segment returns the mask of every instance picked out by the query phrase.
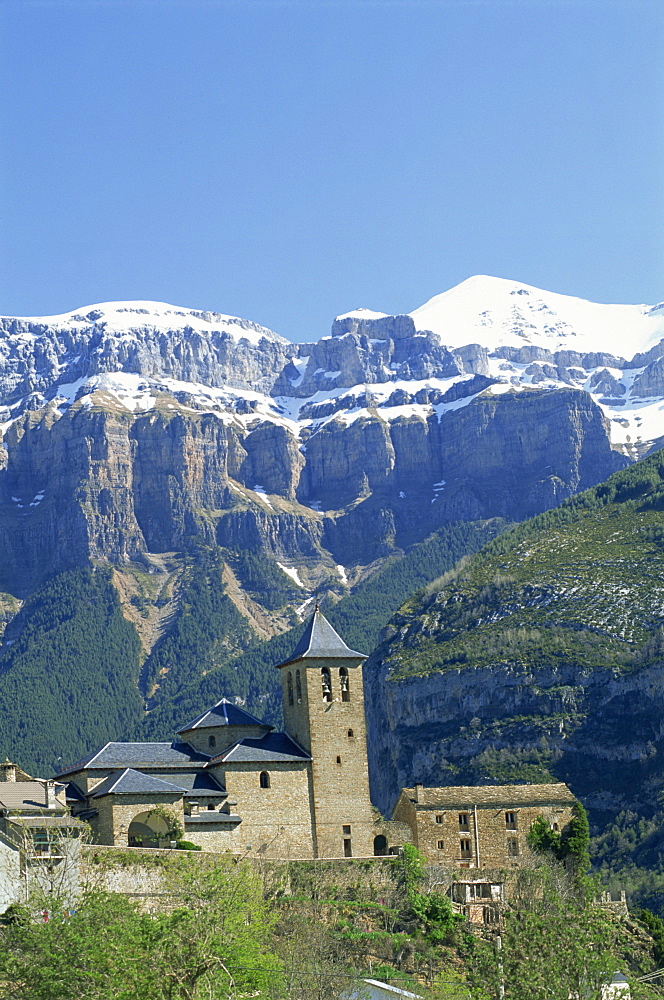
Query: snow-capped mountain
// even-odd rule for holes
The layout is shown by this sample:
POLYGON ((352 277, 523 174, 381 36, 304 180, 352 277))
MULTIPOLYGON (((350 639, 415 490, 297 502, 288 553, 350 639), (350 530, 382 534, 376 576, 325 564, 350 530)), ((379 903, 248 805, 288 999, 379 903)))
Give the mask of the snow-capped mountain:
POLYGON ((359 419, 437 418, 472 402, 478 396, 570 387, 588 393, 608 417, 612 446, 635 458, 664 433, 664 304, 650 306, 597 304, 496 277, 476 276, 435 297, 408 315, 392 316, 363 307, 336 317, 331 335, 314 343, 295 345, 263 326, 235 317, 154 302, 110 302, 51 317, 0 319, 0 419, 6 427, 26 410, 50 405, 58 413, 78 401, 84 406, 105 398, 134 412, 151 409, 160 397, 173 396, 173 404, 215 413, 238 426, 249 426, 261 418, 287 427, 296 437, 311 436, 332 420, 346 425, 359 419))
POLYGON ((235 317, 153 302, 104 303, 54 317, 0 319, 0 562, 8 579, 31 579, 92 557, 120 564, 183 548, 194 536, 233 549, 248 547, 266 553, 307 587, 330 578, 342 589, 367 566, 452 520, 527 517, 598 481, 647 450, 664 432, 664 307, 599 305, 500 279, 476 276, 403 316, 359 308, 334 319, 331 334, 309 344, 294 344, 264 327, 235 317))

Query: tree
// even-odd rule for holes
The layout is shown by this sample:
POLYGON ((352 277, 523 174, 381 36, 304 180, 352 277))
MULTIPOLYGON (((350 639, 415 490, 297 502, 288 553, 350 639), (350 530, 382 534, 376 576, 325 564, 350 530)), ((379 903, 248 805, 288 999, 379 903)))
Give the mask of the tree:
MULTIPOLYGON (((529 872, 531 892, 529 900, 505 912, 501 929, 502 945, 502 972, 506 996, 513 1000, 548 1000, 552 997, 584 996, 595 997, 602 983, 609 982, 616 966, 618 945, 618 928, 610 917, 576 891, 567 896, 555 888, 555 878, 548 866, 542 865, 538 870, 529 872)), ((492 943, 470 938, 466 943, 469 977, 473 988, 486 988, 497 996, 500 977, 496 951, 492 943)))
POLYGON ((272 953, 269 941, 270 923, 265 913, 260 883, 248 864, 228 858, 206 865, 178 859, 166 865, 164 881, 169 903, 159 915, 142 912, 123 896, 92 888, 84 890, 73 912, 59 910, 54 903, 47 923, 35 919, 14 921, 0 928, 0 1000, 109 1000, 198 1000, 228 1000, 247 992, 266 998, 280 995, 282 979, 278 960, 272 953))

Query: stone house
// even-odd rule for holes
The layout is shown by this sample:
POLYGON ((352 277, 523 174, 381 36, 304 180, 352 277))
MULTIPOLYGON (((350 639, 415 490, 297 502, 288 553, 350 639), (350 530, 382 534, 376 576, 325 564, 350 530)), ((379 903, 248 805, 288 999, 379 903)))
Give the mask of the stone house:
POLYGON ((108 845, 168 846, 174 836, 173 815, 184 830, 184 839, 212 851, 253 852, 267 857, 324 858, 373 855, 373 820, 369 792, 362 668, 365 655, 349 648, 317 608, 289 659, 280 665, 285 726, 283 733, 224 699, 179 730, 171 743, 110 743, 60 772, 56 780, 67 783, 67 800, 74 815, 89 822, 95 842, 108 845))
POLYGON ((4 911, 10 904, 24 899, 38 887, 49 891, 56 888, 61 896, 75 895, 78 876, 78 853, 85 824, 70 816, 65 800, 65 785, 46 780, 35 779, 6 759, 0 766, 0 913, 4 911))
POLYGON ((533 822, 542 815, 553 829, 562 831, 572 818, 572 809, 577 800, 563 783, 489 786, 456 786, 429 788, 420 785, 402 790, 393 812, 393 819, 407 824, 412 834, 412 841, 429 861, 457 869, 499 869, 518 867, 527 848, 527 835, 533 822))

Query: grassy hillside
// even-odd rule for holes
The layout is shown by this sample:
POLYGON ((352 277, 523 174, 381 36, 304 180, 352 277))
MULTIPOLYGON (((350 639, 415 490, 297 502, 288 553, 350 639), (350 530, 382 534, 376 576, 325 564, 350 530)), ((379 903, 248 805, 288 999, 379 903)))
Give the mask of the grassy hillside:
POLYGON ((393 678, 425 674, 465 665, 554 664, 572 659, 589 668, 606 667, 627 671, 660 653, 659 630, 664 622, 664 451, 659 453, 611 477, 607 482, 501 535, 450 575, 437 581, 403 607, 396 623, 408 632, 389 654, 393 678))

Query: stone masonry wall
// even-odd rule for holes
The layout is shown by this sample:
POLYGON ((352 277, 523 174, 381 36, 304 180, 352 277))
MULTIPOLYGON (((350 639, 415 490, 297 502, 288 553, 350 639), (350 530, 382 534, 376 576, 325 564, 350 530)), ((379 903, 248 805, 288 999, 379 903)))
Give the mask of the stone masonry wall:
POLYGON ((310 765, 308 761, 296 762, 269 762, 225 764, 225 782, 229 799, 238 805, 233 809, 243 818, 233 835, 233 850, 244 854, 251 845, 251 851, 267 857, 294 858, 310 858, 314 856, 312 827, 313 819, 310 803, 310 765), (270 784, 267 789, 260 786, 260 775, 263 771, 268 774, 270 784))
POLYGON ((461 868, 502 868, 517 867, 528 853, 527 835, 533 822, 542 815, 554 829, 562 830, 572 818, 572 806, 562 804, 538 805, 516 805, 508 800, 502 805, 481 805, 458 808, 427 806, 417 806, 402 796, 395 810, 394 819, 409 822, 415 844, 430 862, 461 868))

